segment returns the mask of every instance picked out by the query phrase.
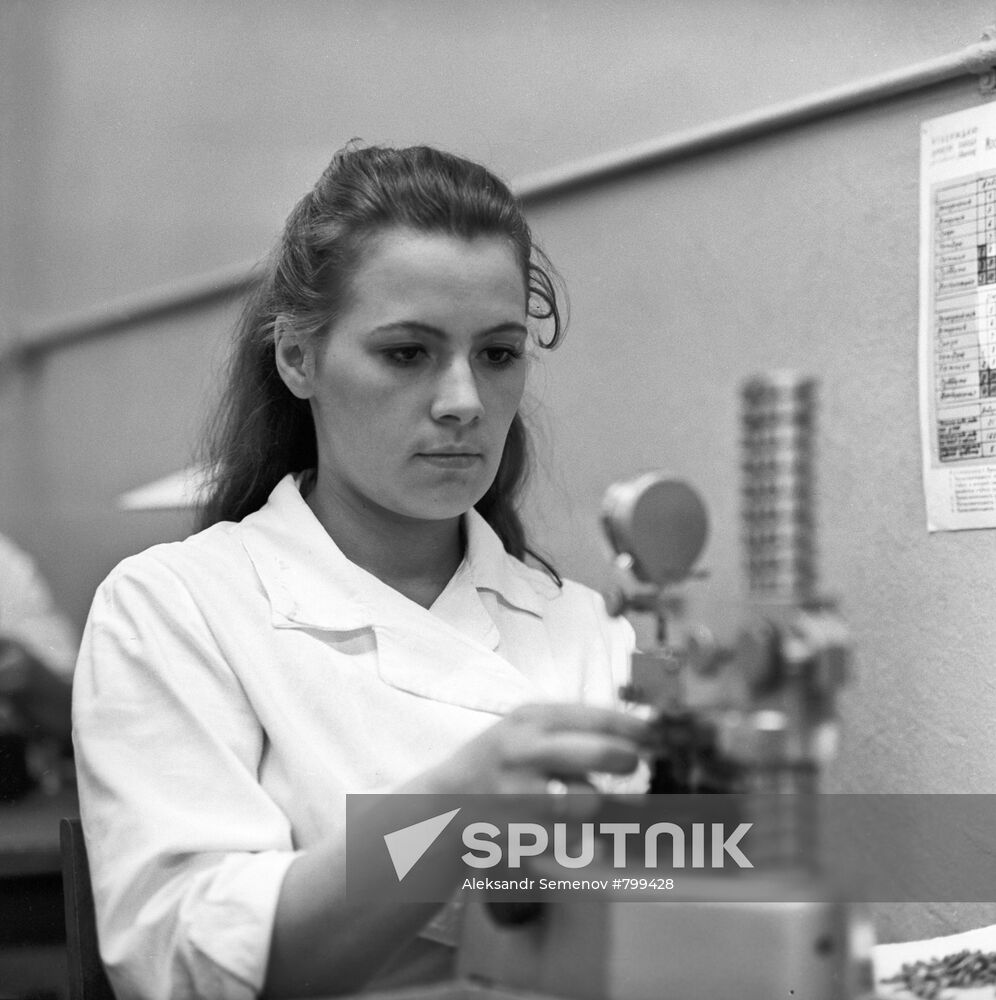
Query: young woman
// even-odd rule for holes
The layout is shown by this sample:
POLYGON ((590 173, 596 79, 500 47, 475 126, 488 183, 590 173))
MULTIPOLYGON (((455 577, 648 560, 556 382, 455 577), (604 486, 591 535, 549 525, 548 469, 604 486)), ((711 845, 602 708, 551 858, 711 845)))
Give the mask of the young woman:
POLYGON ((244 315, 209 462, 215 473, 201 533, 125 560, 96 594, 76 675, 74 718, 82 817, 90 855, 102 955, 120 997, 215 998, 343 993, 370 986, 443 978, 452 951, 438 939, 431 908, 378 905, 375 891, 345 893, 345 794, 352 792, 541 792, 602 773, 629 774, 651 738, 644 724, 612 707, 631 644, 627 625, 608 618, 598 595, 533 563, 515 505, 526 467, 526 436, 519 410, 531 350, 555 345, 561 331, 553 284, 512 194, 483 167, 422 146, 413 149, 351 148, 341 152, 293 212, 260 290, 244 315), (553 329, 546 341, 532 328, 545 322, 553 329))

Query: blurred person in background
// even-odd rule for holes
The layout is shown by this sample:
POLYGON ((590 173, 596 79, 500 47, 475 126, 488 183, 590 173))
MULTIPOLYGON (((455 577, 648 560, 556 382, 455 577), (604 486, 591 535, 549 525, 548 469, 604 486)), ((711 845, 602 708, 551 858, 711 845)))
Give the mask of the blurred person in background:
POLYGON ((70 751, 70 697, 72 676, 79 642, 73 626, 56 606, 48 586, 32 557, 8 538, 0 534, 0 799, 15 799, 29 790, 37 780, 53 779, 54 775, 43 773, 57 757, 70 751), (32 767, 32 749, 42 749, 32 767))

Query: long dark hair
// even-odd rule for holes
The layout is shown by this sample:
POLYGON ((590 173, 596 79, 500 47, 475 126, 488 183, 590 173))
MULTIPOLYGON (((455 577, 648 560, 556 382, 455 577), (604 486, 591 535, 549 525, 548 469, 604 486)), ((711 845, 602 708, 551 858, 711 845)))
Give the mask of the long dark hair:
MULTIPOLYGON (((263 506, 275 485, 288 473, 315 468, 317 461, 315 430, 308 402, 295 397, 284 384, 274 362, 274 329, 277 322, 290 323, 305 335, 322 336, 332 327, 372 237, 387 228, 400 227, 467 238, 495 236, 508 240, 522 269, 530 317, 546 322, 551 331, 539 346, 552 349, 562 338, 563 328, 552 266, 535 242, 515 197, 504 183, 479 164, 429 147, 399 149, 350 145, 336 153, 312 191, 299 201, 287 220, 283 234, 237 324, 224 393, 203 441, 203 460, 209 474, 198 519, 202 528, 223 520, 237 521, 263 506)), ((502 540, 505 549, 518 559, 530 554, 517 506, 529 469, 529 440, 521 415, 515 414, 495 479, 476 507, 502 540)))

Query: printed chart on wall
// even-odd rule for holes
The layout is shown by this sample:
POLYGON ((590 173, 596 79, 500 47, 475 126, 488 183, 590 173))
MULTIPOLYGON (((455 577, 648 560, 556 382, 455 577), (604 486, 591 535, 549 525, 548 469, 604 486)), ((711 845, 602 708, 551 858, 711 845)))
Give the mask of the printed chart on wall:
POLYGON ((919 364, 922 459, 928 530, 935 531, 996 527, 996 103, 923 122, 921 131, 921 204, 919 364))

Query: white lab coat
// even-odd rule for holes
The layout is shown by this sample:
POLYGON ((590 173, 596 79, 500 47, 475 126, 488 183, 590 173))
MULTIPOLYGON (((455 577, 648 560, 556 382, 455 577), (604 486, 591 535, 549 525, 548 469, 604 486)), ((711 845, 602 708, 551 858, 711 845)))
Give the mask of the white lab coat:
POLYGON ((157 546, 120 564, 97 591, 84 636, 74 689, 74 726, 82 819, 88 844, 103 959, 121 997, 253 998, 262 987, 277 896, 294 853, 344 829, 346 793, 388 791, 443 759, 517 704, 544 699, 610 704, 627 668, 632 633, 626 622, 609 619, 598 594, 568 581, 560 590, 548 576, 509 557, 486 522, 473 511, 467 517, 467 557, 431 610, 423 609, 345 558, 306 505, 292 476, 277 485, 265 507, 238 523, 221 523, 182 542, 157 546))

